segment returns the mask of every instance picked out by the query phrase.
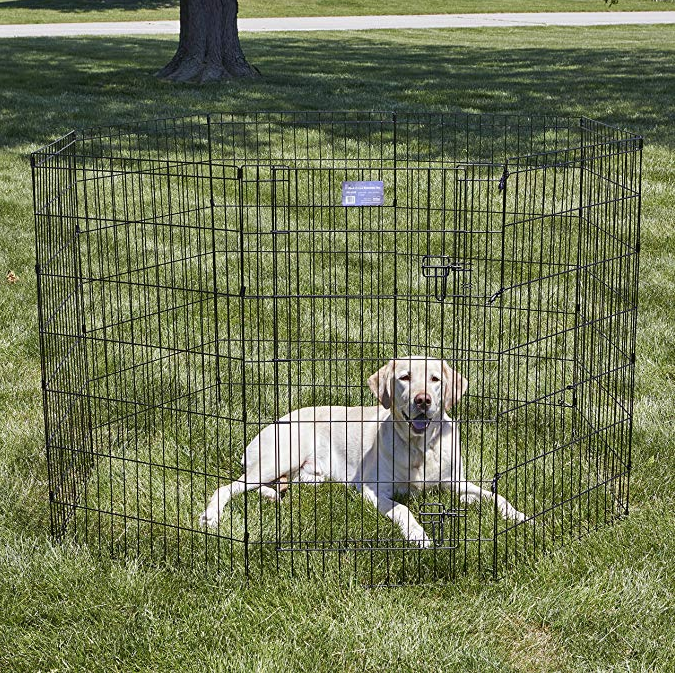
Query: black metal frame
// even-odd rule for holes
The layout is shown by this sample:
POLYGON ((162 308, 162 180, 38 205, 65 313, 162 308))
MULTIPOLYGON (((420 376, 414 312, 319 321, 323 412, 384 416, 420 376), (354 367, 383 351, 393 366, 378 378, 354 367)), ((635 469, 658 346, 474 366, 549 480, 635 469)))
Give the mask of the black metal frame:
POLYGON ((468 115, 322 112, 209 115, 73 132, 32 155, 41 358, 52 535, 59 541, 68 532, 106 552, 256 574, 274 568, 282 572, 343 572, 375 585, 453 577, 458 572, 498 572, 628 513, 636 328, 642 138, 591 120, 468 115), (446 360, 470 381, 468 392, 454 410, 469 480, 503 495, 529 517, 522 523, 501 519, 491 501, 465 506, 452 490, 408 497, 407 502, 436 545, 420 550, 344 483, 291 485, 282 502, 269 505, 251 491, 227 505, 218 531, 201 529, 197 517, 216 486, 239 477, 243 447, 266 425, 299 406, 375 404, 365 379, 389 359, 415 353, 446 360), (339 198, 342 181, 383 180, 385 205, 345 207, 339 198))

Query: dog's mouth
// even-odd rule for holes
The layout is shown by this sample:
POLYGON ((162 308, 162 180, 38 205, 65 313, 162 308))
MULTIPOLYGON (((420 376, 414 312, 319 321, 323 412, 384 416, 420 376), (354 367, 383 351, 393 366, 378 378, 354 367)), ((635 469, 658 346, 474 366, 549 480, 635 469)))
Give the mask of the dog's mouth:
POLYGON ((431 422, 431 420, 424 413, 420 413, 413 417, 408 416, 404 411, 401 411, 402 415, 409 424, 413 432, 417 434, 421 434, 425 432, 431 422))

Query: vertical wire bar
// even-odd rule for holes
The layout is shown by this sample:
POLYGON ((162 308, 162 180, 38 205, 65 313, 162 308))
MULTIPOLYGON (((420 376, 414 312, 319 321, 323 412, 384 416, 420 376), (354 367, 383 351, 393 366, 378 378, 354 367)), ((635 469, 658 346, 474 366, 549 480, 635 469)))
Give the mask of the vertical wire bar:
MULTIPOLYGON (((397 113, 393 112, 391 117, 393 126, 393 145, 394 191, 392 243, 393 265, 393 278, 392 299, 393 305, 392 348, 393 352, 391 356, 394 360, 398 357, 398 337, 399 333, 398 324, 398 256, 396 252, 396 239, 398 231, 398 150, 398 132, 397 113)), ((405 548, 401 554, 401 575, 404 582, 406 575, 406 557, 405 548)), ((387 583, 391 583, 390 572, 391 558, 387 551, 387 583)), ((405 159, 406 170, 408 166, 410 148, 407 143, 405 159)), ((404 206, 407 218, 411 205, 406 198, 404 206)), ((376 486, 378 495, 380 488, 380 474, 379 469, 376 486)), ((406 134, 409 139, 409 120, 406 118, 406 134)), ((406 171, 406 191, 408 185, 409 177, 406 171)), ((394 432, 392 432, 392 453, 394 449, 393 442, 394 432)), ((392 530, 391 526, 387 526, 392 530)))
POLYGON ((637 335, 638 301, 639 286, 638 282, 639 276, 639 266, 641 231, 642 171, 643 149, 644 142, 642 137, 636 138, 638 162, 636 191, 637 195, 636 220, 633 234, 635 239, 635 259, 632 271, 632 286, 631 290, 632 304, 634 308, 630 329, 631 364, 629 378, 629 402, 628 406, 629 416, 628 438, 625 485, 625 503, 624 512, 627 516, 629 512, 629 491, 632 466, 632 454, 635 382, 635 370, 637 335))
MULTIPOLYGON (((573 361, 573 375, 574 395, 581 404, 586 397, 579 389, 581 385, 580 359, 583 353, 581 339, 584 327, 581 321, 581 308, 582 300, 581 296, 582 280, 582 244, 584 237, 583 233, 586 229, 586 219, 591 216, 587 212, 587 200, 585 195, 587 187, 585 180, 587 153, 586 149, 587 139, 587 132, 586 121, 582 116, 580 120, 581 144, 579 168, 578 221, 576 261, 575 307, 574 320, 573 361)), ((579 429, 580 419, 580 411, 576 405, 572 411, 572 435, 582 435, 579 429)), ((579 469, 581 469, 581 441, 579 437, 579 469)))
POLYGON ((218 282, 216 251, 215 210, 213 167, 212 137, 211 126, 211 115, 207 115, 206 119, 207 123, 207 133, 209 172, 209 193, 211 224, 211 242, 212 284, 214 319, 215 354, 216 372, 216 395, 217 403, 220 404, 221 400, 221 372, 220 351, 218 297, 218 282))
MULTIPOLYGON (((239 315, 241 351, 241 394, 242 404, 241 411, 243 431, 243 446, 248 447, 247 400, 246 351, 246 313, 245 309, 246 291, 245 260, 245 236, 244 231, 246 219, 244 212, 244 192, 245 186, 244 177, 244 169, 240 166, 237 171, 239 190, 239 258, 240 273, 239 284, 239 304, 240 308, 239 315)), ((250 578, 249 565, 247 503, 245 489, 244 516, 244 533, 243 535, 245 576, 248 581, 250 578)), ((246 489, 248 477, 246 468, 244 474, 244 483, 246 489)), ((233 521, 231 516, 230 523, 233 531, 233 521)))
POLYGON ((54 496, 55 480, 54 467, 54 454, 50 442, 49 405, 46 386, 47 376, 46 368, 47 358, 45 339, 46 320, 44 298, 44 287, 45 281, 42 271, 42 244, 45 233, 42 213, 44 196, 42 188, 43 184, 42 176, 45 171, 44 163, 47 159, 38 152, 33 152, 30 158, 34 215, 35 247, 36 265, 35 263, 36 281, 38 329, 41 375, 41 389, 43 413, 43 422, 49 486, 50 514, 50 530, 52 538, 57 542, 60 538, 60 534, 57 528, 57 506, 54 496), (36 168, 36 157, 40 159, 40 168, 36 168))
MULTIPOLYGON (((79 205, 77 172, 75 150, 78 135, 74 131, 72 137, 73 149, 72 156, 69 156, 69 180, 73 193, 72 210, 76 224, 75 259, 77 310, 77 326, 79 333, 80 348, 82 360, 81 367, 82 385, 80 389, 81 401, 83 395, 85 407, 84 417, 80 432, 84 432, 87 439, 87 449, 90 455, 87 459, 84 455, 84 473, 80 478, 80 486, 84 491, 84 522, 85 536, 88 526, 89 507, 87 500, 87 486, 90 473, 93 468, 95 451, 93 441, 91 403, 91 397, 89 389, 89 378, 88 342, 85 316, 84 287, 82 268, 82 252, 80 243, 81 229, 79 222, 79 205)), ((84 441, 79 450, 85 452, 84 441)))
MULTIPOLYGON (((494 474, 492 485, 492 490, 494 498, 493 513, 493 562, 492 575, 495 580, 498 575, 498 541, 497 518, 498 511, 497 498, 499 491, 499 460, 502 419, 502 410, 498 404, 497 411, 494 474)), ((508 162, 505 160, 501 181, 503 186, 502 196, 501 239, 500 272, 500 293, 504 288, 505 258, 507 212, 508 168, 508 162)), ((498 349, 499 355, 497 367, 497 381, 502 381, 502 361, 504 357, 504 309, 500 302, 499 309, 499 330, 498 349)), ((510 397, 510 391, 507 390, 506 406, 510 397)), ((489 174, 492 176, 492 169, 489 174)))

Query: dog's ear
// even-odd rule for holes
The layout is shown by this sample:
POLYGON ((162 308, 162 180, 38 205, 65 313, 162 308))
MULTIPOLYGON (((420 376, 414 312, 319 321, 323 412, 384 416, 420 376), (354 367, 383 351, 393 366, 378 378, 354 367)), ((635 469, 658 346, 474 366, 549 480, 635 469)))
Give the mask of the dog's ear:
POLYGON ((443 362, 443 400, 446 411, 456 404, 457 404, 468 388, 468 381, 458 372, 450 368, 447 363, 443 362))
POLYGON ((391 405, 390 380, 394 365, 394 360, 391 360, 368 378, 368 384, 371 390, 385 409, 389 409, 391 405))

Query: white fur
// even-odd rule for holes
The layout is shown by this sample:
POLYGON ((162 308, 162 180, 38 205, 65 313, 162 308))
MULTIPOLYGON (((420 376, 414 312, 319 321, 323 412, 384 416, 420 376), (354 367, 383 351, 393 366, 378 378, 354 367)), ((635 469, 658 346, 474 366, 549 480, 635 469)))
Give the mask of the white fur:
POLYGON ((247 490, 259 489, 266 498, 277 499, 277 491, 270 485, 282 477, 290 481, 318 482, 325 480, 352 484, 385 515, 399 526, 405 538, 426 548, 433 543, 408 508, 393 499, 394 495, 436 486, 455 489, 464 502, 495 497, 498 509, 505 518, 523 521, 526 517, 500 495, 496 496, 465 479, 461 457, 458 425, 445 413, 466 391, 469 382, 441 360, 412 356, 390 361, 368 379, 369 385, 380 401, 380 405, 369 407, 322 406, 298 409, 263 429, 246 448, 243 461, 244 473, 238 480, 216 490, 199 520, 203 524, 217 527, 223 507, 233 497, 247 490), (421 423, 428 421, 427 428, 417 432, 409 421, 424 413, 421 423))

